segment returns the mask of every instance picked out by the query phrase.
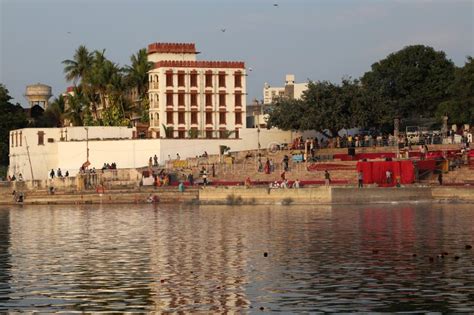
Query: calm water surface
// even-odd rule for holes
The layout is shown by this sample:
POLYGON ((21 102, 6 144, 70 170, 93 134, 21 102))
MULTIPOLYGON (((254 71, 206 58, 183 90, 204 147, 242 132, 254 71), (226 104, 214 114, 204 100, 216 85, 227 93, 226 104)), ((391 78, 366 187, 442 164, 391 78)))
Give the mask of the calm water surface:
POLYGON ((465 244, 474 244, 474 209, 473 205, 411 204, 406 205, 326 206, 227 206, 155 206, 151 205, 103 206, 45 206, 0 208, 0 311, 111 311, 260 312, 261 306, 266 311, 298 312, 311 311, 441 311, 474 312, 474 250, 465 250, 465 244), (443 252, 449 252, 443 259, 436 256, 443 252))

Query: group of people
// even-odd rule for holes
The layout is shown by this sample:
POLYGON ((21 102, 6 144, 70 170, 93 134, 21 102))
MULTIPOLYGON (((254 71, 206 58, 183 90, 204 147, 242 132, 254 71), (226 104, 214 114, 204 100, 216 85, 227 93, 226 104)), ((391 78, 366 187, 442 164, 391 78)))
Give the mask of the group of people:
POLYGON ((170 180, 171 180, 170 176, 163 168, 157 175, 153 170, 152 175, 154 179, 154 186, 158 187, 167 186, 170 184, 170 180))
MULTIPOLYGON (((267 158, 265 164, 263 164, 260 155, 258 158, 258 167, 257 171, 259 172, 263 172, 266 174, 270 174, 274 172, 275 170, 275 165, 273 159, 271 159, 267 158)), ((282 161, 282 166, 285 172, 289 170, 289 156, 285 154, 282 161)))
POLYGON ((16 174, 14 174, 10 176, 9 174, 8 178, 8 181, 23 181, 23 177, 21 173, 18 174, 18 178, 14 175, 16 174))
POLYGON ((15 190, 13 190, 12 194, 13 198, 14 203, 15 202, 22 203, 24 201, 25 197, 24 193, 22 192, 18 192, 15 190))
POLYGON ((53 170, 52 168, 49 174, 49 176, 52 180, 56 175, 59 179, 60 178, 66 177, 65 178, 69 177, 69 172, 67 169, 64 175, 63 174, 61 168, 58 168, 55 174, 54 168, 53 170))
POLYGON ((113 170, 117 169, 117 164, 114 162, 110 163, 112 164, 106 163, 103 164, 102 170, 113 170))
MULTIPOLYGON (((269 184, 269 188, 272 189, 285 188, 283 189, 290 188, 290 186, 289 181, 286 179, 282 181, 280 183, 277 181, 272 182, 269 184)), ((300 183, 299 179, 297 179, 291 184, 291 188, 296 188, 294 189, 300 188, 300 183)))
MULTIPOLYGON (((402 134, 400 134, 398 138, 391 134, 375 134, 371 135, 367 134, 363 135, 359 134, 353 135, 345 135, 327 139, 323 138, 320 140, 317 138, 310 137, 305 139, 301 136, 296 138, 292 143, 290 149, 305 150, 314 154, 316 149, 327 148, 338 148, 361 147, 369 147, 394 146, 401 144, 407 147, 413 143, 413 139, 402 134)), ((430 144, 441 143, 441 137, 430 136, 428 135, 418 139, 418 143, 425 143, 430 144)))
POLYGON ((158 165, 158 158, 156 154, 155 153, 154 157, 149 157, 149 160, 148 164, 149 168, 153 167, 157 167, 158 165))

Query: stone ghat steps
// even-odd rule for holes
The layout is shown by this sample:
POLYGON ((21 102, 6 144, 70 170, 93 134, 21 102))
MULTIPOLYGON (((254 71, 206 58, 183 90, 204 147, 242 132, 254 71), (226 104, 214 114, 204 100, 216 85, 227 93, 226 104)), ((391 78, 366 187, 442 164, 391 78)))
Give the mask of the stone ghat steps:
MULTIPOLYGON (((261 172, 253 171, 241 171, 237 173, 233 173, 215 174, 218 175, 214 178, 210 177, 210 180, 237 181, 245 181, 245 179, 249 177, 253 181, 270 181, 281 180, 281 173, 277 172, 266 174, 261 172)), ((289 180, 293 180, 297 179, 302 180, 324 180, 324 171, 311 172, 303 170, 301 171, 293 171, 289 170, 291 171, 285 172, 285 178, 289 180)), ((350 183, 355 183, 357 180, 357 174, 355 170, 353 171, 330 171, 331 178, 334 180, 346 180, 350 183)))
MULTIPOLYGON (((146 203, 150 194, 159 197, 160 202, 165 203, 188 202, 192 202, 198 199, 198 189, 188 189, 184 192, 178 192, 176 187, 173 191, 169 190, 159 190, 135 192, 117 193, 112 192, 102 194, 96 193, 90 193, 82 194, 78 193, 74 194, 66 194, 44 195, 25 193, 25 198, 23 204, 88 204, 123 203, 146 203)), ((14 202, 12 197, 8 198, 0 198, 0 204, 19 204, 14 202)))
MULTIPOLYGON (((65 196, 70 196, 68 197, 77 196, 93 196, 98 195, 102 193, 108 195, 118 196, 122 194, 144 194, 142 193, 151 194, 149 193, 156 194, 172 195, 178 193, 178 188, 173 186, 161 187, 147 186, 143 186, 138 189, 117 189, 94 190, 95 189, 81 191, 71 190, 65 190, 57 189, 53 195, 51 195, 48 190, 41 189, 22 191, 26 196, 33 197, 46 197, 51 198, 65 196)), ((0 199, 12 199, 13 197, 10 191, 0 194, 0 199)), ((198 187, 190 187, 186 189, 186 192, 198 194, 198 187)))

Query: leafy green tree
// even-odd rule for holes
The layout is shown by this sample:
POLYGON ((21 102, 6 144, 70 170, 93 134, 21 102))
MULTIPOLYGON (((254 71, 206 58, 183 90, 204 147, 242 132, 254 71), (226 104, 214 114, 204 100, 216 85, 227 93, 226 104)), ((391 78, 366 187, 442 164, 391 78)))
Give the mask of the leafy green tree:
POLYGON ((436 113, 438 119, 447 114, 450 123, 461 124, 465 123, 474 124, 474 58, 469 56, 464 66, 456 69, 455 79, 450 90, 452 97, 451 99, 438 105, 436 113))
POLYGON ((9 163, 9 134, 11 130, 19 129, 26 127, 28 123, 26 117, 24 110, 19 104, 14 104, 10 102, 12 99, 7 88, 2 84, 0 82, 0 165, 7 166, 9 163))
POLYGON ((372 107, 374 96, 370 95, 361 85, 359 81, 348 79, 343 79, 341 84, 337 85, 326 81, 320 82, 309 82, 308 87, 300 100, 289 99, 284 97, 279 99, 272 105, 267 122, 269 126, 273 126, 285 130, 315 130, 329 137, 336 136, 338 131, 343 128, 348 128, 356 126, 363 127, 381 124, 385 118, 382 115, 382 111, 374 111, 372 107))
POLYGON ((102 113, 102 122, 104 126, 127 126, 130 124, 130 120, 124 117, 123 112, 117 105, 113 105, 115 106, 110 106, 103 110, 102 113))
POLYGON ((408 46, 378 62, 373 64, 370 71, 364 74, 361 80, 366 89, 377 94, 379 102, 376 106, 385 107, 385 112, 391 112, 391 116, 405 118, 421 116, 428 117, 433 117, 436 109, 440 103, 450 98, 449 89, 454 79, 455 66, 452 61, 447 59, 445 53, 441 51, 436 51, 431 47, 420 45, 408 46))

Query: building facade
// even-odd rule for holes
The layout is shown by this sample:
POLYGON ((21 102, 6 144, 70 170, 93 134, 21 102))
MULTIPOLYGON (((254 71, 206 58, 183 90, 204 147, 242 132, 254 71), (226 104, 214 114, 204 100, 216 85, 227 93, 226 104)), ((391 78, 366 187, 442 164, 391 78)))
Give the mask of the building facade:
POLYGON ((270 104, 276 99, 280 97, 286 97, 292 99, 299 99, 302 97, 303 93, 307 89, 308 85, 307 83, 295 83, 295 76, 292 74, 287 74, 285 78, 285 87, 272 87, 267 83, 264 84, 263 93, 263 102, 265 105, 270 104))
POLYGON ((154 67, 149 73, 149 94, 150 108, 149 113, 151 134, 153 138, 204 138, 208 139, 223 138, 240 138, 241 129, 245 128, 246 106, 246 71, 244 62, 232 61, 200 61, 196 59, 197 52, 194 44, 166 43, 155 43, 148 46, 148 60, 154 63, 154 67))

